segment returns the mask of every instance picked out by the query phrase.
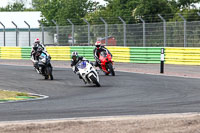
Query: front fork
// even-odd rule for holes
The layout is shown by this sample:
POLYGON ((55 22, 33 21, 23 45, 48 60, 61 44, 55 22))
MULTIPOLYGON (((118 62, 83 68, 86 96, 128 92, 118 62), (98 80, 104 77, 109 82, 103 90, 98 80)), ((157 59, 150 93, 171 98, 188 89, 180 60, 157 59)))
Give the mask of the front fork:
POLYGON ((110 73, 107 71, 106 64, 105 65, 101 65, 102 70, 106 73, 110 73))

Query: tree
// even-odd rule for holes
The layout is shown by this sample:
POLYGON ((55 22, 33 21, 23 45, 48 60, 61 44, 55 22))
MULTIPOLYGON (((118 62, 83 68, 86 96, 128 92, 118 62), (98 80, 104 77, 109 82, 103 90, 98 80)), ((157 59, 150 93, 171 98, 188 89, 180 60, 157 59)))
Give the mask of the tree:
POLYGON ((134 11, 133 12, 133 16, 138 17, 136 16, 141 16, 148 22, 155 22, 160 21, 160 17, 159 19, 158 14, 162 14, 163 15, 167 14, 171 14, 173 13, 173 9, 171 4, 166 0, 140 0, 139 4, 138 5, 134 11))
POLYGON ((200 1, 200 0, 178 0, 177 3, 177 7, 178 5, 179 9, 184 8, 182 9, 187 9, 185 8, 190 9, 192 6, 192 8, 196 8, 195 4, 199 3, 200 1))
POLYGON ((8 4, 10 5, 8 5, 4 8, 0 8, 0 11, 24 11, 25 9, 24 4, 23 3, 19 3, 17 2, 12 5, 8 4))
POLYGON ((95 24, 99 19, 99 17, 103 17, 105 19, 109 18, 108 23, 121 23, 119 19, 118 18, 119 16, 123 18, 126 22, 127 24, 129 23, 133 23, 134 21, 132 16, 131 18, 131 16, 133 9, 135 9, 138 4, 138 0, 104 0, 107 2, 107 6, 105 7, 100 7, 95 11, 94 12, 87 15, 87 20, 88 18, 91 22, 95 24))
POLYGON ((90 0, 52 0, 34 0, 33 3, 34 8, 41 11, 44 18, 43 19, 43 23, 46 25, 54 25, 51 20, 55 20, 58 24, 62 26, 63 25, 69 24, 67 21, 68 18, 75 20, 78 23, 83 23, 81 19, 89 12, 90 12, 95 9, 93 8, 96 2, 93 2, 90 0))

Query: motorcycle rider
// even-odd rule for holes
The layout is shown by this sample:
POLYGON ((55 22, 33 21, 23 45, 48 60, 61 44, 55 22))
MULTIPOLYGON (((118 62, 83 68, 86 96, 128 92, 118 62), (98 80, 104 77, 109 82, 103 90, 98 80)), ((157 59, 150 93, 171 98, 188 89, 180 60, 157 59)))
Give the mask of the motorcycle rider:
MULTIPOLYGON (((77 63, 78 64, 82 61, 86 61, 91 64, 93 65, 91 62, 82 56, 80 56, 79 57, 78 52, 74 51, 73 53, 72 51, 71 58, 72 58, 71 63, 71 67, 74 67, 73 72, 78 75, 81 80, 82 78, 77 67, 77 63)), ((86 81, 83 80, 85 83, 86 85, 86 81)))
POLYGON ((94 57, 96 61, 94 66, 97 67, 97 66, 101 67, 101 61, 99 60, 99 56, 102 51, 105 51, 111 55, 112 58, 112 55, 109 50, 102 45, 101 41, 97 41, 95 44, 96 47, 93 51, 94 57))
POLYGON ((39 38, 36 38, 32 47, 31 54, 31 59, 33 63, 35 70, 39 73, 41 73, 39 69, 38 60, 39 62, 39 57, 41 54, 42 53, 46 54, 48 57, 49 55, 46 50, 45 46, 41 43, 40 42, 39 38))
POLYGON ((78 71, 79 71, 76 65, 82 61, 85 60, 89 62, 90 61, 86 60, 87 59, 82 56, 80 56, 79 57, 78 52, 74 51, 73 53, 72 51, 71 58, 72 58, 71 63, 71 67, 75 66, 74 73, 78 74, 80 76, 78 71))

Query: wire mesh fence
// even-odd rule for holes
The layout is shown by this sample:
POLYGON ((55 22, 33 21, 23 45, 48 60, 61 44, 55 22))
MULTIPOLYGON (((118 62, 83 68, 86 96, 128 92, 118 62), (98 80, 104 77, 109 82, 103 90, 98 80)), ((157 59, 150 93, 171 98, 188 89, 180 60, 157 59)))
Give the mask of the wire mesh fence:
POLYGON ((102 41, 102 42, 109 46, 120 46, 143 47, 164 47, 162 46, 171 47, 200 47, 200 21, 185 22, 183 21, 176 21, 174 22, 166 22, 150 23, 128 24, 110 24, 104 25, 106 24, 92 25, 74 25, 74 27, 71 25, 65 26, 43 27, 31 29, 31 33, 29 37, 28 29, 18 29, 16 33, 16 29, 6 29, 0 28, 0 46, 4 46, 4 41, 6 46, 29 46, 29 38, 32 43, 35 38, 40 38, 45 45, 70 46, 75 46, 82 45, 80 46, 92 45, 98 40, 102 41))

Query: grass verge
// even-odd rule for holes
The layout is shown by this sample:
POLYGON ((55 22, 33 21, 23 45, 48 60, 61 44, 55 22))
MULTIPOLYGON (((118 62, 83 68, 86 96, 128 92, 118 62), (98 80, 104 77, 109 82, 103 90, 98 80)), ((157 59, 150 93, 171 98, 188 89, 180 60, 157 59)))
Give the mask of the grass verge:
POLYGON ((31 96, 30 94, 21 92, 11 91, 4 90, 0 90, 0 102, 8 101, 12 101, 23 100, 36 98, 36 96, 31 96))

